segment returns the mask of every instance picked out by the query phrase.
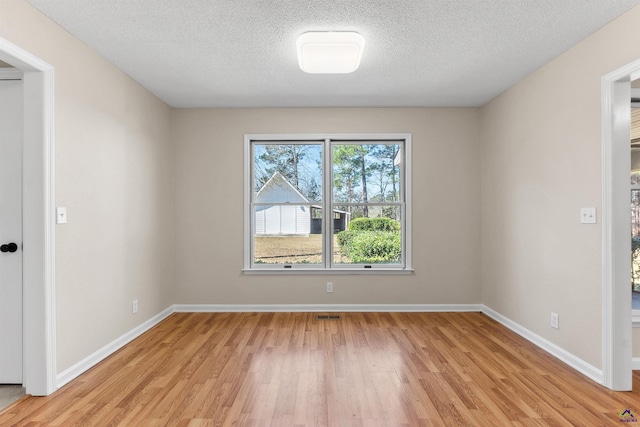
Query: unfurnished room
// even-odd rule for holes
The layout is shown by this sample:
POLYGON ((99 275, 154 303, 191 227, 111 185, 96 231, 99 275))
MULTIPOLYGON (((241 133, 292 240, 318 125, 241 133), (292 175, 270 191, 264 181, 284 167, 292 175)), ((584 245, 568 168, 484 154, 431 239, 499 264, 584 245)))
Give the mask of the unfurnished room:
POLYGON ((0 0, 0 426, 536 426, 567 425, 606 426, 637 422, 640 417, 640 0, 380 0, 298 1, 165 0, 0 0))

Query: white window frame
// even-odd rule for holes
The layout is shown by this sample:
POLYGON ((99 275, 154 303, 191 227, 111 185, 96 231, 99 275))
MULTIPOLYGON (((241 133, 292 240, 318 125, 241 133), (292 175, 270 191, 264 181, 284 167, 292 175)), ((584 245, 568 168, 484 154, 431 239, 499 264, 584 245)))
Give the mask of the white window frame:
MULTIPOLYGON (((244 141, 244 252, 243 273, 248 274, 400 274, 411 274, 413 270, 411 253, 412 243, 412 208, 411 165, 412 153, 410 133, 385 133, 383 134, 244 134, 244 141), (324 208, 333 211, 332 176, 331 148, 333 144, 372 144, 390 142, 400 143, 402 152, 400 175, 401 201, 395 202, 376 203, 379 205, 396 205, 401 208, 402 218, 401 222, 402 258, 400 264, 333 264, 330 254, 333 243, 332 222, 333 215, 323 215, 323 263, 314 265, 304 264, 254 264, 254 220, 252 199, 254 195, 253 182, 254 176, 253 147, 254 143, 308 143, 323 143, 323 192, 322 203, 324 208)), ((336 205, 344 206, 339 201, 336 205)), ((368 203, 369 207, 377 204, 368 203)))

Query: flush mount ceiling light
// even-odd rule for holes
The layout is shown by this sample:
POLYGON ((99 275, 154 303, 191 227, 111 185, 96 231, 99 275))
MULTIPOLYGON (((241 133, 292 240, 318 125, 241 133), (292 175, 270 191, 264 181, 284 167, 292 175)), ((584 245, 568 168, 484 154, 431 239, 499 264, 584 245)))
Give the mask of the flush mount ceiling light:
POLYGON ((364 38, 359 34, 355 32, 307 32, 299 36, 297 40, 297 48, 299 65, 302 70, 308 73, 350 73, 356 70, 359 66, 364 46, 364 38))

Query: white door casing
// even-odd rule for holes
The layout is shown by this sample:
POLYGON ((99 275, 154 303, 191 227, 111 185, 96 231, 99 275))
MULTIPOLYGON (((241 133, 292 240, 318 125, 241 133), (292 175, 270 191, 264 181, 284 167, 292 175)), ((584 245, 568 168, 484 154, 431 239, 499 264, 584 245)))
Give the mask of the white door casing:
POLYGON ((23 384, 28 394, 37 395, 48 395, 56 389, 55 266, 55 177, 54 68, 50 65, 0 36, 0 60, 23 72, 24 107, 22 192, 23 222, 23 356, 24 371, 23 384))
POLYGON ((602 292, 603 384, 610 389, 621 391, 632 390, 632 327, 631 284, 630 203, 629 199, 631 162, 630 157, 630 81, 640 77, 640 60, 636 60, 602 77, 602 225, 602 265, 603 279, 602 292))
POLYGON ((9 243, 15 243, 18 248, 14 251, 0 252, 0 384, 23 384, 22 302, 22 146, 23 124, 23 93, 21 73, 0 71, 0 242, 7 249, 9 243))

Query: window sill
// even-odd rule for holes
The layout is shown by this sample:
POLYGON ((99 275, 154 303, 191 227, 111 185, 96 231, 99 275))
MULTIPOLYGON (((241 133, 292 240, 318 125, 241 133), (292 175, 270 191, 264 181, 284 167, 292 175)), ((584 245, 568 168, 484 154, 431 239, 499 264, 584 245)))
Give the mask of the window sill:
POLYGON ((243 269, 242 272, 247 275, 411 275, 415 271, 411 269, 374 268, 370 269, 358 268, 321 269, 307 268, 288 269, 280 268, 277 269, 273 268, 255 268, 251 269, 243 269))
POLYGON ((640 311, 636 310, 634 310, 632 314, 632 327, 635 328, 640 328, 640 311))

